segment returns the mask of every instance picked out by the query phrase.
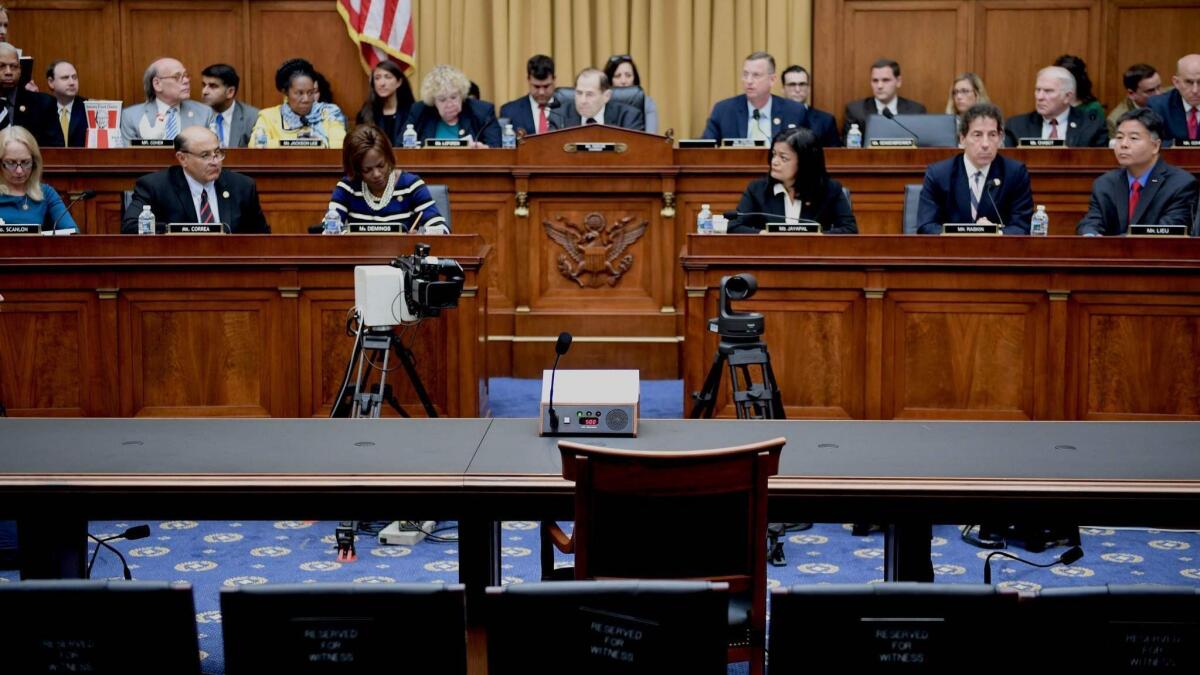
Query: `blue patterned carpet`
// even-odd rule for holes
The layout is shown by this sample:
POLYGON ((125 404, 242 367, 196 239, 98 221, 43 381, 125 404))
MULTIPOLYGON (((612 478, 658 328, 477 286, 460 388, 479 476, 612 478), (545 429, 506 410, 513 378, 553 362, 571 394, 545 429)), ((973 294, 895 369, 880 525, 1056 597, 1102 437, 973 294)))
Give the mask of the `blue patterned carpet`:
MULTIPOLYGON (((337 563, 333 522, 281 521, 152 521, 152 537, 134 542, 113 542, 128 558, 136 580, 183 580, 193 584, 205 673, 224 673, 218 593, 220 588, 248 584, 331 581, 369 583, 457 581, 458 549, 453 523, 440 523, 442 542, 425 541, 414 546, 381 547, 371 537, 359 537, 357 562, 337 563)), ((1082 529, 1083 559, 1071 566, 1041 570, 998 558, 993 561, 993 577, 1002 586, 1031 592, 1045 587, 1124 583, 1200 585, 1200 532, 1090 528, 1082 529)), ((788 534, 785 545, 788 566, 769 568, 769 586, 833 582, 850 583, 882 580, 882 535, 852 536, 849 525, 818 524, 810 530, 788 534)), ((981 583, 984 552, 960 541, 957 525, 935 526, 933 547, 937 583, 981 583)), ((503 572, 505 584, 538 580, 538 534, 536 522, 504 522, 503 572)), ((492 393, 497 415, 530 416, 536 415, 537 382, 520 380, 492 381, 492 393)), ((642 383, 644 416, 681 417, 682 383, 642 383)), ((671 539, 671 546, 699 555, 715 542, 712 534, 699 525, 671 539)), ((121 578, 120 563, 107 551, 100 552, 93 578, 121 578)), ((123 531, 131 522, 91 522, 90 531, 98 537, 123 531)), ((1013 553, 1040 561, 1052 560, 1062 549, 1036 555, 1017 550, 1013 553)), ((0 572, 0 582, 15 580, 15 572, 0 572)))

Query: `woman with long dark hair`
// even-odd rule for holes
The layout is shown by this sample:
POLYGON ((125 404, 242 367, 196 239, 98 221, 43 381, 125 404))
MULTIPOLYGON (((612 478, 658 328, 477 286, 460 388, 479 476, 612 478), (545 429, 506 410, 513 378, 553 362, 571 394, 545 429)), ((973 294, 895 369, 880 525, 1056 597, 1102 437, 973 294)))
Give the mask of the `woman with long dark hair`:
POLYGON ((372 124, 383 130, 393 145, 400 145, 408 114, 415 100, 411 85, 400 66, 390 61, 382 61, 372 69, 370 80, 370 91, 366 101, 356 117, 356 124, 372 124))
POLYGON ((849 201, 840 183, 828 175, 822 147, 812 132, 808 128, 799 127, 782 130, 774 137, 770 154, 768 175, 753 181, 748 185, 737 207, 738 212, 771 214, 743 216, 736 225, 731 223, 729 233, 756 233, 764 229, 767 222, 793 222, 814 221, 820 223, 823 232, 829 234, 857 234, 857 224, 849 201))
MULTIPOLYGON (((635 86, 641 88, 640 74, 631 56, 627 55, 616 55, 609 58, 604 69, 605 73, 612 87, 624 87, 635 86)), ((657 107, 653 98, 643 90, 644 98, 644 110, 645 132, 658 134, 658 124, 657 107)))

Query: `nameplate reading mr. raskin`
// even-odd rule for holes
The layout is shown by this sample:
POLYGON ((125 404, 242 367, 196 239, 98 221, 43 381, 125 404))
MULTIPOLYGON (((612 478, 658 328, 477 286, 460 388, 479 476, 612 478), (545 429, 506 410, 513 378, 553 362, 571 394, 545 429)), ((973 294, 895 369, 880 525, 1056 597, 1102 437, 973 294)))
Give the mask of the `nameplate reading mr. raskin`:
POLYGON ((948 223, 943 225, 943 235, 950 235, 967 236, 978 235, 997 235, 1001 233, 999 224, 975 223, 948 223))
POLYGON ((402 233, 402 227, 400 223, 348 223, 348 229, 351 234, 398 234, 402 233))
POLYGON ((167 227, 168 234, 223 234, 226 228, 220 223, 170 223, 167 227))

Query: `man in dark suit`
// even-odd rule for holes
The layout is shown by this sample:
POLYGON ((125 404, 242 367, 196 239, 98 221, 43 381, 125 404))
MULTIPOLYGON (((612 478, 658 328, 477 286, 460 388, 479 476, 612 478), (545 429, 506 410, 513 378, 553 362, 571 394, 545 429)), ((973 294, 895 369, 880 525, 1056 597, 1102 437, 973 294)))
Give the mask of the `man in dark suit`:
POLYGON ((702 137, 719 141, 729 138, 748 138, 770 142, 779 132, 788 128, 800 127, 809 128, 823 147, 840 145, 836 130, 836 122, 828 114, 771 93, 777 77, 774 57, 767 52, 754 52, 747 57, 743 64, 742 81, 744 94, 719 101, 713 106, 702 137))
POLYGON ((976 104, 963 113, 959 126, 960 143, 964 149, 964 153, 930 165, 926 172, 918 209, 918 232, 922 234, 940 234, 944 223, 993 223, 1003 225, 1004 234, 1029 234, 1033 205, 1030 177, 1024 164, 998 155, 1004 137, 1002 115, 998 107, 991 104, 976 104))
POLYGON ((551 110, 549 106, 554 94, 556 84, 555 67, 553 59, 547 55, 539 54, 530 58, 527 63, 528 95, 506 103, 501 107, 500 118, 507 118, 515 130, 524 129, 526 136, 551 130, 550 124, 551 110))
POLYGON ((173 141, 179 165, 141 177, 136 183, 133 197, 124 214, 121 230, 122 234, 137 234, 139 216, 148 204, 155 215, 158 233, 164 233, 169 223, 198 223, 213 222, 227 224, 231 233, 269 233, 270 229, 262 210, 254 181, 239 173, 221 170, 225 154, 215 134, 205 127, 192 126, 182 129, 173 141))
POLYGON ((1088 236, 1125 234, 1130 223, 1154 225, 1191 225, 1197 205, 1198 191, 1196 179, 1189 173, 1168 164, 1159 157, 1164 131, 1162 119, 1152 109, 1144 108, 1128 112, 1118 120, 1114 151, 1120 168, 1107 172, 1094 181, 1087 214, 1077 225, 1077 234, 1088 236))
POLYGON ((58 123, 60 132, 66 139, 65 147, 86 147, 88 127, 84 102, 86 98, 79 96, 79 80, 76 69, 70 62, 60 60, 51 64, 46 72, 48 89, 56 101, 54 120, 58 123))
POLYGON ((1165 129, 1163 139, 1169 147, 1174 141, 1200 140, 1200 54, 1190 54, 1178 59, 1176 73, 1172 79, 1175 90, 1149 98, 1146 106, 1155 111, 1164 122, 1165 129))
POLYGON ((1006 124, 1006 144, 1010 147, 1017 147, 1021 138, 1064 139, 1067 147, 1107 147, 1108 143, 1106 120, 1098 115, 1092 116, 1073 106, 1076 86, 1075 78, 1066 68, 1051 66, 1039 71, 1035 87, 1035 110, 1025 114, 1010 117, 1006 124))
POLYGON ((852 124, 857 124, 860 131, 865 134, 867 118, 872 115, 882 115, 885 109, 890 111, 892 116, 900 114, 925 114, 927 110, 923 104, 898 96, 898 91, 902 85, 901 69, 897 62, 889 59, 880 59, 873 63, 870 73, 873 96, 849 102, 845 107, 843 137, 848 133, 852 124))
POLYGON ((6 128, 13 125, 25 127, 34 136, 40 146, 60 147, 64 145, 61 130, 58 126, 54 99, 50 95, 28 90, 19 85, 20 73, 20 58, 16 48, 5 42, 0 42, 0 128, 6 128))
POLYGON ((576 79, 574 105, 564 105, 554 111, 551 118, 551 127, 556 129, 567 128, 589 124, 602 124, 641 131, 645 129, 643 113, 630 106, 611 101, 611 85, 607 76, 600 69, 588 68, 580 72, 576 79))

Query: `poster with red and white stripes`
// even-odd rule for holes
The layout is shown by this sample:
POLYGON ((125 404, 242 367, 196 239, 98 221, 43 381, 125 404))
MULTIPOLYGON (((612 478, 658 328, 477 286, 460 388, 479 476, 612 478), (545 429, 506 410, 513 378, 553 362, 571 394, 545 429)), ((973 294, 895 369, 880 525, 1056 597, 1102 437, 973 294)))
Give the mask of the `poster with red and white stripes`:
POLYGON ((345 21, 350 37, 360 49, 360 57, 367 73, 381 61, 392 60, 402 67, 406 73, 411 75, 415 62, 415 44, 413 20, 413 4, 411 0, 336 0, 338 11, 345 21))

